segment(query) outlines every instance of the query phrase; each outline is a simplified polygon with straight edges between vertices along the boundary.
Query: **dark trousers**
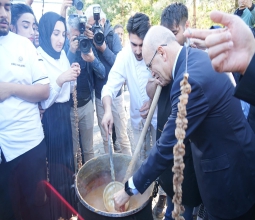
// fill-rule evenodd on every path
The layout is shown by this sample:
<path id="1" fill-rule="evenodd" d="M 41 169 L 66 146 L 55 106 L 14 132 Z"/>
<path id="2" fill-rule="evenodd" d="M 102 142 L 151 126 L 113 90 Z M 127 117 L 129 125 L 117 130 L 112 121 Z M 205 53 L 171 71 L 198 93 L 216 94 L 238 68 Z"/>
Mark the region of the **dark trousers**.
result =
<path id="1" fill-rule="evenodd" d="M 33 220 L 37 219 L 44 220 L 49 220 L 49 205 L 48 200 L 46 194 L 44 181 L 46 181 L 46 147 L 44 139 L 39 145 L 11 161 L 0 164 L 0 220 Z"/>

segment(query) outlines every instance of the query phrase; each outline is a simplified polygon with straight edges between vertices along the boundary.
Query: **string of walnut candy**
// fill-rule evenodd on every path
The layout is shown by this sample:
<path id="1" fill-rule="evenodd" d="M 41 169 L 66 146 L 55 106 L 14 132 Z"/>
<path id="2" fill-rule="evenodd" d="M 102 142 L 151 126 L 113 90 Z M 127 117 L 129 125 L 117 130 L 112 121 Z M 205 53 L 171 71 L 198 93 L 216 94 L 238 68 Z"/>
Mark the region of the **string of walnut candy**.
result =
<path id="1" fill-rule="evenodd" d="M 191 91 L 191 87 L 189 83 L 188 82 L 188 78 L 189 74 L 188 73 L 184 73 L 183 79 L 180 83 L 180 86 L 181 94 L 179 97 L 180 102 L 178 104 L 178 111 L 176 120 L 176 124 L 175 135 L 177 139 L 177 143 L 175 145 L 173 149 L 174 159 L 174 164 L 172 170 L 174 174 L 173 179 L 173 189 L 175 194 L 174 194 L 172 202 L 174 203 L 174 209 L 172 212 L 172 217 L 176 220 L 184 220 L 184 217 L 180 216 L 185 210 L 183 205 L 181 205 L 182 201 L 182 183 L 184 178 L 183 175 L 183 171 L 185 167 L 185 165 L 183 161 L 183 157 L 185 154 L 185 146 L 183 142 L 184 139 L 186 134 L 185 130 L 187 129 L 188 121 L 186 118 L 187 113 L 186 108 L 186 106 L 188 102 L 188 95 Z"/>
<path id="2" fill-rule="evenodd" d="M 75 127 L 77 142 L 77 151 L 75 156 L 76 160 L 76 163 L 78 160 L 78 171 L 82 166 L 82 162 L 81 151 L 79 139 L 79 126 L 78 109 L 77 93 L 76 84 L 73 89 L 72 97 L 73 99 L 74 105 L 73 109 L 74 111 Z"/>

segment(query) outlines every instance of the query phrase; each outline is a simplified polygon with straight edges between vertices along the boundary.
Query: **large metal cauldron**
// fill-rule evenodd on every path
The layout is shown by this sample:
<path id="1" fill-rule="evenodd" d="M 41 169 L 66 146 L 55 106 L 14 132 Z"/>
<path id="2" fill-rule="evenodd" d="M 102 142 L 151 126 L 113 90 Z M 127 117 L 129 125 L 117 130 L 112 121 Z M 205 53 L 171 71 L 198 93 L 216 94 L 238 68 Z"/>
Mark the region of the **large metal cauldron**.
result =
<path id="1" fill-rule="evenodd" d="M 96 157 L 90 160 L 84 164 L 77 174 L 75 184 L 75 188 L 77 196 L 79 200 L 78 207 L 79 214 L 86 220 L 103 220 L 114 219 L 129 220 L 133 219 L 146 220 L 153 220 L 152 213 L 152 197 L 153 185 L 150 186 L 143 195 L 136 195 L 131 197 L 129 209 L 125 212 L 119 213 L 108 213 L 104 207 L 98 203 L 103 203 L 103 193 L 99 198 L 95 200 L 88 196 L 91 192 L 95 192 L 95 189 L 102 188 L 107 185 L 111 181 L 109 156 L 110 155 L 106 154 L 101 156 Z M 124 178 L 128 165 L 131 160 L 131 156 L 126 155 L 122 154 L 113 154 L 113 159 L 115 170 L 116 181 L 122 182 Z M 100 205 L 100 210 L 96 207 Z"/>

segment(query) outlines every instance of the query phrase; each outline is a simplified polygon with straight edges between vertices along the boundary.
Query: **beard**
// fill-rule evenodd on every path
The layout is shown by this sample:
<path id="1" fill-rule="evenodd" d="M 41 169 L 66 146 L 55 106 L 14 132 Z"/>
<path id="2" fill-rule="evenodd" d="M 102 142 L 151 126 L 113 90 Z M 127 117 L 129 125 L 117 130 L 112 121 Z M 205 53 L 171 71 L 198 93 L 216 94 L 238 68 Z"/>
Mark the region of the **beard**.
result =
<path id="1" fill-rule="evenodd" d="M 6 27 L 8 28 L 5 28 L 0 26 L 0 36 L 6 36 L 9 32 L 10 28 L 9 23 L 7 20 L 3 18 L 4 19 L 0 19 L 0 25 L 1 23 L 8 26 Z"/>
<path id="2" fill-rule="evenodd" d="M 140 61 L 143 60 L 142 54 L 134 54 L 136 59 L 138 60 L 136 61 Z"/>
<path id="3" fill-rule="evenodd" d="M 0 36 L 4 36 L 8 35 L 9 31 L 9 27 L 8 29 L 3 29 L 5 30 L 0 29 Z"/>

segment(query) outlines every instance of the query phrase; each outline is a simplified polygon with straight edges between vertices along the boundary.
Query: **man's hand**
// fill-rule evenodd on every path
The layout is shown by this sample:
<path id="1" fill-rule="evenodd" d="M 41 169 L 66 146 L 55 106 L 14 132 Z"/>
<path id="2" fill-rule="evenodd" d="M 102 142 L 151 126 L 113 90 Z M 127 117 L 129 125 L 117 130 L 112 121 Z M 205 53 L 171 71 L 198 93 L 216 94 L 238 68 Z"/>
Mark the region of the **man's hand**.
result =
<path id="1" fill-rule="evenodd" d="M 245 2 L 246 7 L 251 8 L 252 6 L 252 0 L 246 0 L 246 4 Z"/>
<path id="2" fill-rule="evenodd" d="M 84 61 L 89 62 L 93 62 L 95 58 L 94 54 L 91 48 L 90 51 L 88 54 L 81 53 L 81 56 Z"/>
<path id="3" fill-rule="evenodd" d="M 107 135 L 106 136 L 108 141 L 108 134 L 111 134 L 112 132 L 113 119 L 111 107 L 112 101 L 111 97 L 109 95 L 102 97 L 102 101 L 104 109 L 104 115 L 101 123 Z"/>
<path id="4" fill-rule="evenodd" d="M 197 48 L 202 50 L 206 50 L 205 40 L 204 42 L 204 40 L 196 39 L 197 38 L 194 38 L 190 39 L 190 46 L 193 48 Z"/>
<path id="5" fill-rule="evenodd" d="M 126 193 L 124 189 L 121 190 L 114 194 L 114 200 L 115 210 L 120 212 L 124 212 L 126 211 L 125 208 L 125 204 L 130 200 L 130 196 Z"/>
<path id="6" fill-rule="evenodd" d="M 102 119 L 102 122 L 101 123 L 107 135 L 106 134 L 107 140 L 108 142 L 108 134 L 111 134 L 112 132 L 113 119 L 112 112 L 110 111 L 105 111 L 104 115 Z"/>
<path id="7" fill-rule="evenodd" d="M 255 44 L 253 35 L 251 31 L 241 18 L 237 16 L 217 11 L 215 11 L 210 14 L 212 20 L 216 23 L 221 23 L 228 28 L 217 29 L 211 30 L 200 30 L 192 29 L 184 31 L 184 36 L 193 38 L 197 38 L 205 40 L 205 44 L 208 49 L 208 53 L 212 61 L 212 64 L 215 70 L 219 72 L 238 72 L 243 74 L 248 66 L 255 52 Z"/>
<path id="8" fill-rule="evenodd" d="M 89 39 L 93 39 L 94 37 L 94 35 L 91 29 L 93 27 L 87 23 L 86 24 L 86 29 L 84 33 L 84 35 L 88 37 Z"/>
<path id="9" fill-rule="evenodd" d="M 2 102 L 9 98 L 13 95 L 12 87 L 12 83 L 4 82 L 0 82 L 0 102 Z"/>
<path id="10" fill-rule="evenodd" d="M 139 110 L 140 112 L 141 117 L 144 119 L 146 119 L 152 102 L 152 99 L 148 100 L 150 101 L 145 102 Z"/>
<path id="11" fill-rule="evenodd" d="M 162 85 L 158 79 L 154 78 L 150 78 L 149 77 L 148 82 L 146 86 L 146 90 L 147 94 L 151 100 L 152 99 L 153 99 L 155 93 L 157 88 L 157 85 L 161 85 L 162 87 Z"/>
<path id="12" fill-rule="evenodd" d="M 250 8 L 252 5 L 252 0 L 244 0 L 240 1 L 240 0 L 238 2 L 239 6 L 239 10 L 245 9 L 246 8 Z"/>
<path id="13" fill-rule="evenodd" d="M 77 38 L 77 36 L 72 36 L 70 40 L 70 45 L 69 50 L 74 54 L 75 54 L 78 48 L 79 44 L 78 40 L 74 38 Z"/>
<path id="14" fill-rule="evenodd" d="M 104 52 L 106 48 L 106 45 L 105 40 L 101 46 L 98 46 L 93 40 L 93 42 L 95 46 L 99 51 L 103 53 Z"/>

